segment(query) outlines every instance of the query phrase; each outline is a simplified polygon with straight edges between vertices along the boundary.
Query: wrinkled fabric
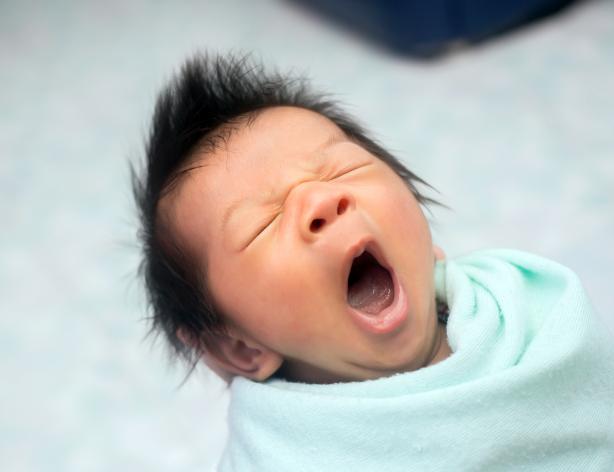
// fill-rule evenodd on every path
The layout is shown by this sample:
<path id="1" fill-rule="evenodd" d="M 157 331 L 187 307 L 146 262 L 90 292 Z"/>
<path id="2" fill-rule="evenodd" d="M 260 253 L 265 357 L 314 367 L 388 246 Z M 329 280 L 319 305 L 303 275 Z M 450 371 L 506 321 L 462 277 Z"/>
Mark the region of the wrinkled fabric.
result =
<path id="1" fill-rule="evenodd" d="M 239 377 L 232 382 L 229 416 L 229 440 L 219 467 L 221 471 L 496 471 L 614 471 L 614 338 L 594 313 L 578 278 L 566 267 L 530 254 L 509 250 L 491 250 L 436 264 L 436 296 L 447 301 L 450 311 L 447 332 L 453 354 L 440 363 L 416 371 L 370 381 L 320 385 L 313 385 L 274 380 L 259 384 Z"/>

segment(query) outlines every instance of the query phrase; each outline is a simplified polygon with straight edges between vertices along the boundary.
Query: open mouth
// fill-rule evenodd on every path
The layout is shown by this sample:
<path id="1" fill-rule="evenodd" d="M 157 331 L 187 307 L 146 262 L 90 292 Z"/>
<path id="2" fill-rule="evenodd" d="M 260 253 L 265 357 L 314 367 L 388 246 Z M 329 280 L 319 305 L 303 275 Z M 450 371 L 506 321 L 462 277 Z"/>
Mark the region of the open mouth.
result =
<path id="1" fill-rule="evenodd" d="M 375 257 L 366 249 L 362 254 L 355 258 L 353 260 L 347 283 L 347 300 L 349 305 L 353 308 L 368 315 L 375 316 L 379 314 L 393 303 L 395 292 L 393 279 L 389 271 L 379 263 Z"/>

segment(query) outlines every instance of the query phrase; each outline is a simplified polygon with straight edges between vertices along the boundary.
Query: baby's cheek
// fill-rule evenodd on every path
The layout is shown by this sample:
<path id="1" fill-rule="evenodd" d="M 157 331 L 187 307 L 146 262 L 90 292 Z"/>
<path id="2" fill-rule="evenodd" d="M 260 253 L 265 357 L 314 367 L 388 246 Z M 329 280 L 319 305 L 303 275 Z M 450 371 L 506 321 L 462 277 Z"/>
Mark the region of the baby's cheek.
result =
<path id="1" fill-rule="evenodd" d="M 370 197 L 366 202 L 371 208 L 371 215 L 378 215 L 380 224 L 387 228 L 408 228 L 413 227 L 417 223 L 422 226 L 423 215 L 418 205 L 413 196 L 407 188 L 394 182 L 392 185 L 379 185 L 370 192 Z M 419 226 L 416 231 L 420 230 Z"/>
<path id="2" fill-rule="evenodd" d="M 231 306 L 244 317 L 251 324 L 271 325 L 273 321 L 279 323 L 281 313 L 292 307 L 294 301 L 293 292 L 288 285 L 292 280 L 292 271 L 289 267 L 284 268 L 273 260 L 259 256 L 257 257 L 244 257 L 240 262 L 227 265 L 224 269 L 224 276 L 219 278 L 220 283 L 225 285 L 218 288 L 225 294 L 226 303 Z"/>
<path id="3" fill-rule="evenodd" d="M 211 256 L 209 262 L 208 273 L 209 285 L 211 292 L 221 309 L 236 321 L 240 321 L 246 311 L 246 307 L 253 307 L 257 300 L 253 300 L 258 290 L 257 283 L 258 279 L 250 264 L 240 263 L 240 261 L 227 258 Z"/>

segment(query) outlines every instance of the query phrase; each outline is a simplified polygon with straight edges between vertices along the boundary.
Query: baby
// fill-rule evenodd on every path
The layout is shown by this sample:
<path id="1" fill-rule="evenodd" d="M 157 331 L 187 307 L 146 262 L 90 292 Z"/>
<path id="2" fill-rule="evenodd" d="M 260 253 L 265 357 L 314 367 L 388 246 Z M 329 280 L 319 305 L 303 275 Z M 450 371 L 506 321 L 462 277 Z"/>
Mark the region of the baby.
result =
<path id="1" fill-rule="evenodd" d="M 575 341 L 578 314 L 587 311 L 581 289 L 567 269 L 530 255 L 508 251 L 486 253 L 444 264 L 442 251 L 435 247 L 421 206 L 434 202 L 419 191 L 424 182 L 372 139 L 331 100 L 310 90 L 303 80 L 268 72 L 244 58 L 199 55 L 190 60 L 159 97 L 146 147 L 147 164 L 141 177 L 132 180 L 143 226 L 144 259 L 142 268 L 153 313 L 153 331 L 162 332 L 177 354 L 194 364 L 201 360 L 232 384 L 229 444 L 220 467 L 225 470 L 485 470 L 542 464 L 540 470 L 578 463 L 578 470 L 602 470 L 614 464 L 614 373 L 590 386 L 584 376 L 569 378 L 579 369 L 601 372 L 614 366 L 614 357 L 593 316 L 587 316 L 585 331 L 596 334 Z M 576 409 L 535 432 L 534 418 L 547 406 Z M 579 307 L 564 320 L 570 296 Z M 569 394 L 587 391 L 581 402 L 570 402 Z M 555 310 L 559 325 L 545 315 Z M 559 350 L 564 345 L 582 359 Z M 562 388 L 560 403 L 552 392 Z M 586 358 L 583 345 L 596 355 Z"/>

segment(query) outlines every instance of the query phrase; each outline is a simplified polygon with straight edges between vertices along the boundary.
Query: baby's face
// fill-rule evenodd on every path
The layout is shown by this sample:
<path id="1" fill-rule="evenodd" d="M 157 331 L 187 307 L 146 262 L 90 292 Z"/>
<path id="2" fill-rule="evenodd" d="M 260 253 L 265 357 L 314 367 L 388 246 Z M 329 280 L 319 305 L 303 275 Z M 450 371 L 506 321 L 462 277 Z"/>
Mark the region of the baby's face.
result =
<path id="1" fill-rule="evenodd" d="M 263 111 L 252 124 L 241 126 L 222 147 L 208 155 L 183 183 L 172 205 L 174 228 L 189 251 L 206 270 L 210 290 L 227 319 L 230 332 L 284 363 L 284 375 L 292 379 L 313 382 L 371 379 L 422 367 L 432 362 L 439 342 L 433 283 L 433 249 L 428 225 L 419 205 L 402 180 L 387 165 L 355 143 L 351 142 L 332 121 L 309 110 L 280 106 Z M 248 376 L 261 379 L 273 373 L 265 369 Z"/>

